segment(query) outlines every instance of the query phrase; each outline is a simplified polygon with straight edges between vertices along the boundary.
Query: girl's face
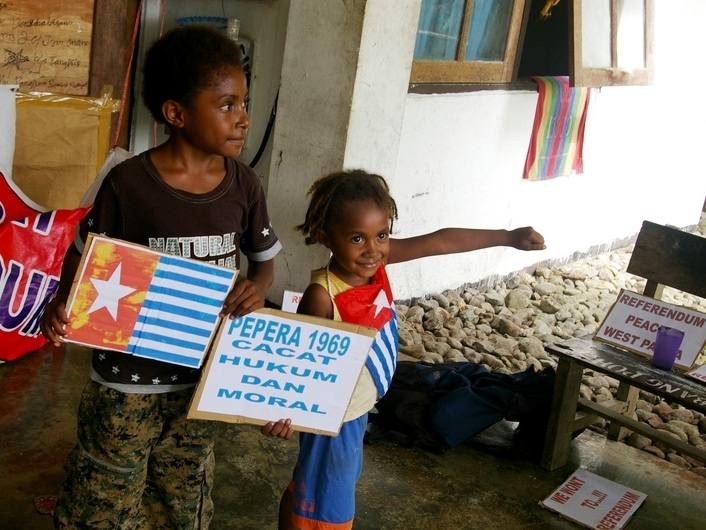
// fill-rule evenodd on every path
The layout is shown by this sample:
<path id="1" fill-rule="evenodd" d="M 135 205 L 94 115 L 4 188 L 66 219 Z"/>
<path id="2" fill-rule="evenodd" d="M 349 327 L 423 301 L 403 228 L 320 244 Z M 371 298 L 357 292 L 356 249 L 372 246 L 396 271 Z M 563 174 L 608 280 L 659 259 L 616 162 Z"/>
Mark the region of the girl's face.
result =
<path id="1" fill-rule="evenodd" d="M 247 87 L 245 75 L 242 71 L 234 67 L 227 67 L 226 72 L 222 73 L 218 82 L 215 86 L 198 92 L 191 105 L 184 109 L 184 121 L 182 132 L 185 139 L 193 146 L 209 154 L 216 154 L 231 158 L 237 157 L 241 152 L 250 123 L 245 107 L 247 95 Z"/>
<path id="2" fill-rule="evenodd" d="M 357 286 L 369 283 L 370 279 L 381 265 L 386 262 L 389 252 L 389 217 L 386 211 L 381 208 L 372 201 L 368 200 L 361 202 L 349 202 L 343 205 L 339 216 L 326 232 L 324 245 L 331 250 L 332 256 L 330 270 L 350 285 Z"/>

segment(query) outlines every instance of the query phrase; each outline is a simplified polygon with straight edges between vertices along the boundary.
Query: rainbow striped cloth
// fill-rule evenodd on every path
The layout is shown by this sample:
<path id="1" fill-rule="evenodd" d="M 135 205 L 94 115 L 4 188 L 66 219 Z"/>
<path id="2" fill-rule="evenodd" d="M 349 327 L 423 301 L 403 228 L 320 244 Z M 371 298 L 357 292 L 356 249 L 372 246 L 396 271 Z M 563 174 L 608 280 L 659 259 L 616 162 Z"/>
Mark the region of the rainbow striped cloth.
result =
<path id="1" fill-rule="evenodd" d="M 530 180 L 545 180 L 559 176 L 565 176 L 583 172 L 582 152 L 585 123 L 590 95 L 590 87 L 570 87 L 568 76 L 538 76 L 532 78 L 538 85 L 539 94 L 530 143 L 526 159 L 523 178 Z"/>

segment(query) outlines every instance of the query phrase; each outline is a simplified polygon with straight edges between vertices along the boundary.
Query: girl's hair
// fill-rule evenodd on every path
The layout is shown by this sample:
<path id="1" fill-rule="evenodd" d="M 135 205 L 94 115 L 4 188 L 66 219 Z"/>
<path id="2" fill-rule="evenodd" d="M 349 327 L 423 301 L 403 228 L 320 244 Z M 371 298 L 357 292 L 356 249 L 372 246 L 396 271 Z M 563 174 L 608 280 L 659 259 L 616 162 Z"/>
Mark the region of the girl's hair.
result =
<path id="1" fill-rule="evenodd" d="M 204 26 L 193 25 L 174 29 L 166 33 L 149 48 L 143 66 L 143 96 L 145 104 L 156 121 L 165 123 L 162 108 L 163 103 L 168 100 L 176 101 L 186 106 L 190 105 L 199 92 L 214 87 L 221 80 L 227 67 L 233 67 L 245 71 L 239 46 L 225 35 L 214 29 Z"/>
<path id="2" fill-rule="evenodd" d="M 350 170 L 330 174 L 317 180 L 308 191 L 307 196 L 311 197 L 304 223 L 296 227 L 305 237 L 305 243 L 309 245 L 323 242 L 325 233 L 340 214 L 344 204 L 355 202 L 372 201 L 379 207 L 386 212 L 390 220 L 390 230 L 398 215 L 396 204 L 389 192 L 389 188 L 384 178 L 378 175 L 361 170 Z"/>

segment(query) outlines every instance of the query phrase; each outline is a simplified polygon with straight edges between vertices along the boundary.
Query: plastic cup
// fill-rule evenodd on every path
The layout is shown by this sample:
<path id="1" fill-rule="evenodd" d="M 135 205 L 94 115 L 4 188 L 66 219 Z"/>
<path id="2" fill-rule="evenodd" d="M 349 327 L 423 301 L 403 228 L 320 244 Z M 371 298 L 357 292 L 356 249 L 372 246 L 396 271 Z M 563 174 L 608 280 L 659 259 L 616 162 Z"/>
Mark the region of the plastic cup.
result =
<path id="1" fill-rule="evenodd" d="M 671 370 L 675 361 L 684 336 L 684 332 L 677 329 L 666 326 L 660 326 L 657 331 L 653 357 L 652 358 L 652 364 L 660 369 Z"/>

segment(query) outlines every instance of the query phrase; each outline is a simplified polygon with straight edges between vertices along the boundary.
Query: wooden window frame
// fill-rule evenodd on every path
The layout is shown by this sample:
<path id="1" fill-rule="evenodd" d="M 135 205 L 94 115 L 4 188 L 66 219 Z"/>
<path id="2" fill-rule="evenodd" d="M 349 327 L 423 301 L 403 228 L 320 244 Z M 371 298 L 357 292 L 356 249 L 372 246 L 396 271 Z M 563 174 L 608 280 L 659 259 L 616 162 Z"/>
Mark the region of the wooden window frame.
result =
<path id="1" fill-rule="evenodd" d="M 463 61 L 473 5 L 473 0 L 467 0 L 464 9 L 460 40 L 463 44 L 457 51 L 455 60 L 413 60 L 410 77 L 410 92 L 461 92 L 470 90 L 514 88 L 527 89 L 528 81 L 517 78 L 525 31 L 531 0 L 514 0 L 503 61 L 481 62 Z M 582 66 L 582 2 L 578 0 L 560 0 L 569 3 L 569 41 L 567 45 L 571 86 L 639 86 L 652 84 L 654 68 L 653 58 L 654 38 L 654 0 L 645 0 L 645 25 L 644 32 L 645 68 L 621 68 L 617 66 L 617 0 L 611 0 L 611 46 L 612 66 L 607 68 L 591 68 Z"/>
<path id="2" fill-rule="evenodd" d="M 654 0 L 644 0 L 645 10 L 644 46 L 645 60 L 645 68 L 620 68 L 617 64 L 618 60 L 617 37 L 618 0 L 610 0 L 611 20 L 611 66 L 604 68 L 591 68 L 582 66 L 582 2 L 578 0 L 569 0 L 570 36 L 569 65 L 571 85 L 585 87 L 614 86 L 639 86 L 652 84 L 653 76 L 654 11 Z"/>
<path id="3" fill-rule="evenodd" d="M 410 83 L 508 83 L 513 80 L 515 64 L 523 21 L 523 15 L 525 7 L 525 0 L 514 0 L 510 21 L 504 56 L 502 61 L 464 61 L 465 51 L 474 0 L 466 0 L 462 22 L 460 38 L 455 60 L 413 60 L 410 78 Z"/>

